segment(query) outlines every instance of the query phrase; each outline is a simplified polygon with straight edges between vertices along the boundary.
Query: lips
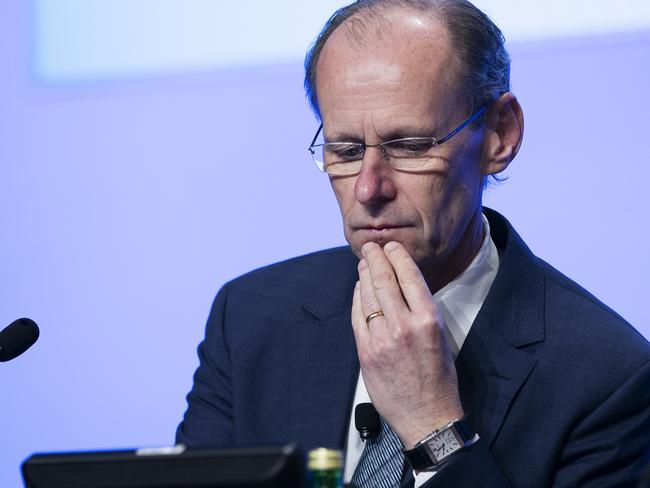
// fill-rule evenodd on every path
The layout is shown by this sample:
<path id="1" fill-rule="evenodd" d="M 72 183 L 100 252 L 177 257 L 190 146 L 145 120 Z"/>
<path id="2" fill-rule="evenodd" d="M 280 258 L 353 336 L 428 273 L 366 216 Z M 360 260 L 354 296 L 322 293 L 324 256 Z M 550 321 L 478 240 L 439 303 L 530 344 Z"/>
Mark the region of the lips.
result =
<path id="1" fill-rule="evenodd" d="M 388 231 L 406 227 L 404 226 L 386 225 L 388 226 L 373 226 L 361 227 L 360 230 L 375 231 Z"/>
<path id="2" fill-rule="evenodd" d="M 361 230 L 378 231 L 396 229 L 407 227 L 410 225 L 399 223 L 374 223 L 372 224 L 368 224 L 354 225 L 350 226 L 355 230 Z"/>
<path id="3" fill-rule="evenodd" d="M 372 225 L 360 226 L 353 229 L 358 232 L 367 233 L 373 235 L 378 235 L 387 234 L 398 231 L 405 228 L 410 226 L 405 225 L 387 224 L 374 224 Z"/>
<path id="4" fill-rule="evenodd" d="M 396 216 L 383 215 L 375 219 L 367 216 L 361 218 L 348 220 L 351 233 L 355 235 L 355 240 L 366 242 L 372 241 L 381 244 L 394 240 L 400 242 L 406 237 L 404 233 L 415 226 L 412 221 Z"/>
<path id="5" fill-rule="evenodd" d="M 391 241 L 395 241 L 402 242 L 406 236 L 402 231 L 410 226 L 405 225 L 387 224 L 373 224 L 371 225 L 361 226 L 354 229 L 355 240 L 358 244 L 359 248 L 364 242 L 374 242 L 382 246 Z"/>

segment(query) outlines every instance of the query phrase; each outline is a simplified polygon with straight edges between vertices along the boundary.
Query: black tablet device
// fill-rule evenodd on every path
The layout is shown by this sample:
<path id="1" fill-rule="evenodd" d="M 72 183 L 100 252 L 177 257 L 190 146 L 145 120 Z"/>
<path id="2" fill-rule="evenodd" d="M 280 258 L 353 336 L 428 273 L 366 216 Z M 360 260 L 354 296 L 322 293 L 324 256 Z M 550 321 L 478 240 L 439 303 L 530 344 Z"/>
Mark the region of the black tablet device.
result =
<path id="1" fill-rule="evenodd" d="M 181 446 L 123 451 L 35 454 L 30 457 L 21 465 L 26 488 L 132 488 L 169 487 L 198 488 L 203 487 L 226 488 L 283 488 L 290 487 L 303 488 L 305 484 L 304 458 L 294 445 L 283 447 L 265 448 L 188 450 Z"/>

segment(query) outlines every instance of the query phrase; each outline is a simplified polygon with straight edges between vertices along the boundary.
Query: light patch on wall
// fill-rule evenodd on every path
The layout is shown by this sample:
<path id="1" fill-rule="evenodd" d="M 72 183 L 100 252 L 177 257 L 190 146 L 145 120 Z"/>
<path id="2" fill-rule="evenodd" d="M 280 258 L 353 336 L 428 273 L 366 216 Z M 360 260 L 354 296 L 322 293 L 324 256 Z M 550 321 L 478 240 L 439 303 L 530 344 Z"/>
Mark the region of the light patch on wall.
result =
<path id="1" fill-rule="evenodd" d="M 273 64 L 300 59 L 309 43 L 313 41 L 324 20 L 342 2 L 338 1 L 320 1 L 317 5 L 307 2 L 281 0 L 277 1 L 226 2 L 210 0 L 35 0 L 35 72 L 41 80 L 54 82 L 88 80 L 137 76 L 150 74 Z"/>
<path id="2" fill-rule="evenodd" d="M 529 41 L 542 41 L 546 40 L 597 35 L 622 32 L 632 32 L 650 29 L 650 3 L 646 0 L 621 0 L 614 2 L 607 0 L 475 0 L 474 3 L 491 17 L 502 29 L 508 41 L 512 42 Z"/>
<path id="3" fill-rule="evenodd" d="M 306 49 L 331 13 L 346 3 L 339 0 L 320 0 L 316 2 L 293 0 L 226 2 L 211 0 L 34 0 L 35 70 L 37 77 L 46 82 L 61 82 L 108 79 L 248 66 L 255 66 L 301 61 Z M 605 0 L 548 0 L 544 2 L 513 0 L 477 0 L 477 5 L 491 15 L 511 42 L 597 34 L 650 28 L 650 3 L 646 0 L 620 0 L 614 5 Z"/>

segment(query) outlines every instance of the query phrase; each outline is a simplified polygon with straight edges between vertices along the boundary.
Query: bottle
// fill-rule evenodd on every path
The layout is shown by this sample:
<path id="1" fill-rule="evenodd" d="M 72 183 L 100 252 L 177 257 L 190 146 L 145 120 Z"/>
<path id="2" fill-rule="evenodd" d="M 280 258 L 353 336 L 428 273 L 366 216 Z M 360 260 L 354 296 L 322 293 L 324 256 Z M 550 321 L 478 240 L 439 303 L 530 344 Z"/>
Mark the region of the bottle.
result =
<path id="1" fill-rule="evenodd" d="M 323 448 L 320 448 L 309 451 L 308 456 L 309 488 L 344 488 L 342 474 L 343 463 L 342 452 L 337 450 Z"/>

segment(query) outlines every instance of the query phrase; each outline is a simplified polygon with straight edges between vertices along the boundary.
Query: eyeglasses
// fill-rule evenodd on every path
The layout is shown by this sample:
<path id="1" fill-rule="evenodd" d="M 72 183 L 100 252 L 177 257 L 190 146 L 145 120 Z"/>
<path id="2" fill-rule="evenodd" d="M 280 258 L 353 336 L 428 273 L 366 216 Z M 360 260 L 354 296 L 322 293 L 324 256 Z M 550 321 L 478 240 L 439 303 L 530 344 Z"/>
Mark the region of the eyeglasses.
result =
<path id="1" fill-rule="evenodd" d="M 319 170 L 331 176 L 343 176 L 354 175 L 360 171 L 363 159 L 367 148 L 378 147 L 392 167 L 397 170 L 414 172 L 431 170 L 435 168 L 438 147 L 451 138 L 476 119 L 487 109 L 485 105 L 445 136 L 439 139 L 432 137 L 410 137 L 395 139 L 372 145 L 359 142 L 327 142 L 320 144 L 315 143 L 323 128 L 321 123 L 308 149 Z"/>

